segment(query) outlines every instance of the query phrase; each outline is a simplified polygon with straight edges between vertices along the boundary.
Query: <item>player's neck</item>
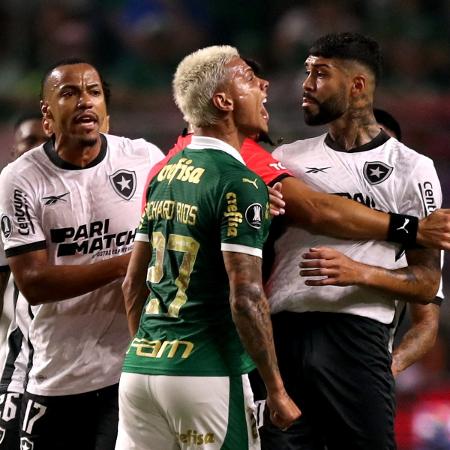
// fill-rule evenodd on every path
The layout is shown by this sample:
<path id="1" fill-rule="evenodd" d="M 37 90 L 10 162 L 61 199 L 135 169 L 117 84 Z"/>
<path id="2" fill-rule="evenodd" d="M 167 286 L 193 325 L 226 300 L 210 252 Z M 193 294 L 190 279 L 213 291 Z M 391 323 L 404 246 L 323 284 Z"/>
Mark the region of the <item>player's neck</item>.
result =
<path id="1" fill-rule="evenodd" d="M 375 120 L 372 112 L 364 115 L 349 117 L 349 113 L 329 124 L 328 132 L 333 141 L 334 141 L 344 150 L 350 150 L 359 147 L 372 141 L 380 132 L 380 127 Z"/>
<path id="2" fill-rule="evenodd" d="M 71 140 L 65 138 L 62 136 L 56 138 L 54 146 L 57 154 L 61 159 L 74 165 L 83 168 L 90 164 L 94 160 L 96 159 L 100 152 L 101 148 L 101 142 L 100 135 L 95 142 L 91 141 Z"/>

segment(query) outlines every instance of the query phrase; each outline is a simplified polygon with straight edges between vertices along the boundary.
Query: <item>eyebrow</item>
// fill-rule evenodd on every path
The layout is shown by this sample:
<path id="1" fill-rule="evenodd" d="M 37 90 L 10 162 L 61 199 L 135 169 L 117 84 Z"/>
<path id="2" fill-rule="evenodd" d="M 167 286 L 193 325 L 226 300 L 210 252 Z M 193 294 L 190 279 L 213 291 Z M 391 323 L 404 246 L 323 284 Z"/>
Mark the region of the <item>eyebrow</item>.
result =
<path id="1" fill-rule="evenodd" d="M 63 85 L 59 86 L 59 90 L 65 89 L 66 88 L 79 89 L 79 88 L 78 84 L 75 84 L 67 83 L 65 84 L 61 84 Z M 100 86 L 101 86 L 101 83 L 97 81 L 90 83 L 86 86 L 89 88 Z"/>
<path id="2" fill-rule="evenodd" d="M 323 68 L 321 67 L 330 68 L 331 66 L 331 65 L 324 63 L 317 63 L 305 62 L 305 67 L 310 66 L 312 66 L 316 68 Z"/>

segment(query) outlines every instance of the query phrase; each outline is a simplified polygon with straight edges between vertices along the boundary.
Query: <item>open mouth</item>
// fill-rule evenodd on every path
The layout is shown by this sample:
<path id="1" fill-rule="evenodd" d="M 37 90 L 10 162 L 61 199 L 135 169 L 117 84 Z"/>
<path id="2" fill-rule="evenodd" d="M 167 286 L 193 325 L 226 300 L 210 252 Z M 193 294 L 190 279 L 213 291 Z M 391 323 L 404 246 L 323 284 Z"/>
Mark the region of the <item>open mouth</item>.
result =
<path id="1" fill-rule="evenodd" d="M 89 128 L 93 127 L 98 123 L 98 119 L 96 115 L 91 113 L 89 114 L 82 114 L 76 117 L 75 116 L 74 122 L 75 124 L 84 126 L 85 127 Z"/>
<path id="2" fill-rule="evenodd" d="M 267 98 L 264 98 L 261 104 L 261 114 L 264 120 L 267 121 L 269 120 L 269 114 L 264 105 L 267 101 Z"/>

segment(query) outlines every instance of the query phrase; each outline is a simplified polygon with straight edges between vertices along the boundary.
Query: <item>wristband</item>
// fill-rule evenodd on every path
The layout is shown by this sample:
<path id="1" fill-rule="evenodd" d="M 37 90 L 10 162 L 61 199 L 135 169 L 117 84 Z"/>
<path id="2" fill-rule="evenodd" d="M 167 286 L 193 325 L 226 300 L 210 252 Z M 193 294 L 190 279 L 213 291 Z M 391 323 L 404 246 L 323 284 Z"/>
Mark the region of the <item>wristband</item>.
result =
<path id="1" fill-rule="evenodd" d="M 419 219 L 414 216 L 390 213 L 390 220 L 387 237 L 388 241 L 394 242 L 402 244 L 407 247 L 413 247 L 416 243 L 416 238 L 418 229 Z"/>

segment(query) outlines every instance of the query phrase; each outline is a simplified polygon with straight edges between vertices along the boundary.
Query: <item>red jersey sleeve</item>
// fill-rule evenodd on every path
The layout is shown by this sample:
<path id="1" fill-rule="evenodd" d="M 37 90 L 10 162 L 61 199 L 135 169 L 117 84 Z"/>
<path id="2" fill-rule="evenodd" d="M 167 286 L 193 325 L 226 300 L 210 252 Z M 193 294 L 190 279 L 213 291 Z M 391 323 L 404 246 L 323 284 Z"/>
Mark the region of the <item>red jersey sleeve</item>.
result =
<path id="1" fill-rule="evenodd" d="M 267 185 L 272 185 L 284 178 L 288 176 L 294 176 L 286 168 L 267 151 L 257 143 L 251 139 L 248 138 L 244 140 L 241 150 L 241 154 L 248 168 L 260 176 Z"/>

